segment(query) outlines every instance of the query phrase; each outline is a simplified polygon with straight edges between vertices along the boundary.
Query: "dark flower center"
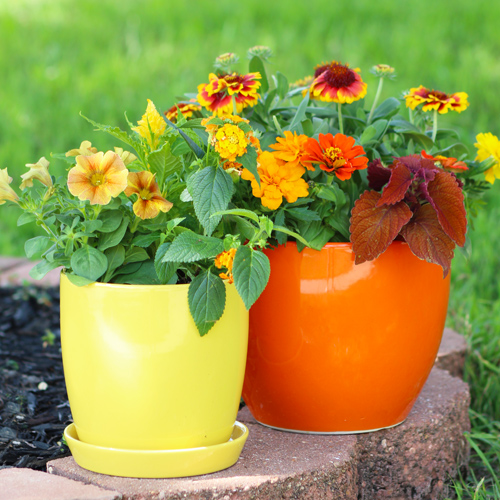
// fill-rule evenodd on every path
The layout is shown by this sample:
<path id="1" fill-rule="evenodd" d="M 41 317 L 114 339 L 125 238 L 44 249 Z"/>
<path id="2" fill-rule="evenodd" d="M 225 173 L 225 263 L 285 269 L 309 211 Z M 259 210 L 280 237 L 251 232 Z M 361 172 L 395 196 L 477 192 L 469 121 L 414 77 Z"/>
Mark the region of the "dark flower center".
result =
<path id="1" fill-rule="evenodd" d="M 243 82 L 243 78 L 242 76 L 237 74 L 233 74 L 231 75 L 227 74 L 222 77 L 227 83 L 228 85 L 232 85 L 239 84 Z"/>
<path id="2" fill-rule="evenodd" d="M 347 87 L 356 81 L 355 72 L 346 66 L 336 63 L 331 63 L 327 68 L 324 73 L 324 80 L 331 86 L 337 88 Z"/>
<path id="3" fill-rule="evenodd" d="M 446 93 L 439 91 L 438 91 L 433 90 L 429 92 L 429 97 L 432 97 L 438 99 L 436 100 L 444 101 L 448 99 L 449 97 Z"/>
<path id="4" fill-rule="evenodd" d="M 321 65 L 316 67 L 314 74 L 314 78 L 316 78 L 326 70 L 327 70 L 330 65 L 328 64 L 324 65 Z"/>

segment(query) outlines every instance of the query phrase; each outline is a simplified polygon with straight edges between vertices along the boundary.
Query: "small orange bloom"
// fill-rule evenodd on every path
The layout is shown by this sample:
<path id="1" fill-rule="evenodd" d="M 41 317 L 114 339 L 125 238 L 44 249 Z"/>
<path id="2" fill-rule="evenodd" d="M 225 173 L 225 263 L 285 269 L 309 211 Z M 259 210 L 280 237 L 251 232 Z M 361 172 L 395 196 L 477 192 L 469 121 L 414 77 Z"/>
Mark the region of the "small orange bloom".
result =
<path id="1" fill-rule="evenodd" d="M 235 95 L 236 107 L 237 113 L 241 113 L 243 109 L 249 106 L 254 106 L 257 102 L 260 95 L 256 92 L 261 85 L 257 80 L 262 79 L 259 72 L 242 75 L 234 72 L 230 74 L 225 74 L 218 76 L 213 73 L 209 75 L 209 84 L 199 84 L 197 100 L 204 107 L 218 116 L 229 114 L 233 112 L 233 107 L 232 96 Z"/>
<path id="2" fill-rule="evenodd" d="M 137 194 L 137 200 L 133 205 L 133 210 L 136 215 L 142 219 L 149 219 L 154 218 L 158 215 L 160 211 L 167 212 L 172 208 L 173 204 L 169 201 L 162 197 L 159 187 L 155 180 L 155 176 L 150 172 L 146 171 L 142 171 L 137 173 L 132 172 L 128 174 L 128 185 L 125 190 L 125 194 L 128 198 L 133 194 Z"/>
<path id="3" fill-rule="evenodd" d="M 421 85 L 417 88 L 411 88 L 409 94 L 405 95 L 406 102 L 406 106 L 413 110 L 418 106 L 421 105 L 424 112 L 432 110 L 437 110 L 441 115 L 451 111 L 463 112 L 469 105 L 467 100 L 468 96 L 465 92 L 459 92 L 449 95 L 441 91 L 429 90 Z"/>
<path id="4" fill-rule="evenodd" d="M 308 169 L 309 170 L 314 170 L 310 163 L 302 164 L 302 157 L 306 154 L 305 145 L 307 143 L 308 137 L 302 134 L 298 136 L 296 132 L 284 131 L 285 138 L 280 137 L 276 137 L 277 143 L 269 146 L 276 151 L 272 153 L 277 158 L 293 166 L 299 165 Z"/>
<path id="5" fill-rule="evenodd" d="M 334 173 L 341 180 L 345 180 L 350 179 L 353 172 L 367 167 L 368 159 L 365 155 L 365 152 L 362 146 L 354 146 L 355 140 L 354 138 L 339 133 L 334 136 L 331 134 L 319 134 L 319 142 L 313 138 L 309 138 L 305 147 L 307 154 L 303 156 L 302 162 L 318 163 L 321 169 L 329 173 Z"/>
<path id="6" fill-rule="evenodd" d="M 258 164 L 257 168 L 260 178 L 260 187 L 254 175 L 244 168 L 241 175 L 242 179 L 251 181 L 252 192 L 255 197 L 261 198 L 262 205 L 273 210 L 278 208 L 281 204 L 284 196 L 289 203 L 294 203 L 300 197 L 308 197 L 308 183 L 301 177 L 305 171 L 303 167 L 297 165 L 281 164 L 279 160 L 270 152 L 264 152 L 258 156 Z"/>
<path id="7" fill-rule="evenodd" d="M 434 162 L 439 164 L 443 168 L 449 170 L 453 172 L 458 172 L 468 170 L 468 167 L 465 162 L 461 161 L 457 161 L 457 158 L 450 157 L 446 157 L 441 155 L 434 156 L 427 154 L 423 149 L 421 152 L 421 156 L 427 159 L 433 160 Z"/>
<path id="8" fill-rule="evenodd" d="M 192 117 L 195 112 L 201 111 L 201 106 L 196 103 L 196 100 L 192 99 L 191 98 L 190 102 L 180 102 L 174 105 L 168 110 L 164 113 L 167 119 L 174 123 L 177 121 L 178 111 L 187 119 Z"/>
<path id="9" fill-rule="evenodd" d="M 77 165 L 70 170 L 68 176 L 68 188 L 71 194 L 78 197 L 81 200 L 89 200 L 91 205 L 97 204 L 102 205 L 107 205 L 110 201 L 112 197 L 116 197 L 126 188 L 128 171 L 119 155 L 111 151 L 104 153 L 99 152 L 90 156 L 85 156 L 81 155 L 76 157 L 76 161 Z"/>
<path id="10" fill-rule="evenodd" d="M 232 271 L 234 258 L 237 248 L 232 248 L 227 251 L 224 251 L 217 256 L 215 260 L 215 265 L 218 269 L 225 268 L 227 269 L 227 273 L 220 273 L 219 277 L 223 279 L 229 280 L 228 283 L 230 284 L 234 283 Z"/>
<path id="11" fill-rule="evenodd" d="M 336 61 L 332 61 L 331 63 L 320 65 L 315 68 L 314 80 L 309 89 L 304 91 L 304 96 L 308 91 L 311 98 L 327 102 L 347 103 L 351 103 L 365 97 L 367 90 L 367 84 L 362 81 L 359 68 L 351 69 L 348 64 L 344 65 Z"/>

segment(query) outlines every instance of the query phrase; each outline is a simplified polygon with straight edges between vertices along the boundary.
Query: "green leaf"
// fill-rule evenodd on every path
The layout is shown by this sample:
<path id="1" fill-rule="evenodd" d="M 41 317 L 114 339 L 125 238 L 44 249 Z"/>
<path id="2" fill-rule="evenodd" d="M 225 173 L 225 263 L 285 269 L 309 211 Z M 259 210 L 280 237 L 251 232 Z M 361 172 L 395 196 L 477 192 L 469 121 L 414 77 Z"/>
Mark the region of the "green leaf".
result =
<path id="1" fill-rule="evenodd" d="M 226 209 L 233 194 L 233 182 L 231 176 L 226 173 L 221 167 L 207 167 L 190 176 L 187 183 L 188 190 L 193 199 L 194 209 L 197 217 L 204 228 L 207 235 L 210 236 L 218 225 L 221 219 L 220 215 L 214 215 L 215 213 Z"/>
<path id="2" fill-rule="evenodd" d="M 375 120 L 381 118 L 387 118 L 393 115 L 400 109 L 401 103 L 399 100 L 393 97 L 391 97 L 383 101 L 375 110 L 372 119 Z"/>
<path id="3" fill-rule="evenodd" d="M 359 144 L 363 145 L 367 143 L 375 137 L 376 133 L 376 129 L 373 125 L 369 125 L 363 132 L 359 140 Z"/>
<path id="4" fill-rule="evenodd" d="M 306 119 L 301 122 L 304 133 L 306 135 L 310 137 L 312 137 L 314 134 L 314 127 L 312 122 L 310 119 Z"/>
<path id="5" fill-rule="evenodd" d="M 297 233 L 286 228 L 276 225 L 275 224 L 274 229 L 275 231 L 292 236 L 293 237 L 298 241 L 304 245 L 309 247 L 311 246 L 302 236 Z"/>
<path id="6" fill-rule="evenodd" d="M 234 215 L 246 217 L 256 222 L 257 223 L 259 223 L 259 218 L 253 211 L 245 209 L 227 209 L 229 210 L 225 210 L 218 212 L 212 215 Z"/>
<path id="7" fill-rule="evenodd" d="M 302 221 L 317 221 L 322 220 L 316 212 L 305 207 L 301 208 L 287 208 L 288 215 L 289 214 L 296 219 Z"/>
<path id="8" fill-rule="evenodd" d="M 278 71 L 276 73 L 277 84 L 276 84 L 279 97 L 282 99 L 284 99 L 289 89 L 289 85 L 288 80 L 285 75 Z"/>
<path id="9" fill-rule="evenodd" d="M 285 211 L 282 207 L 277 213 L 275 219 L 275 229 L 277 225 L 279 227 L 284 227 L 285 221 Z M 287 239 L 286 234 L 279 231 L 278 230 L 278 234 L 276 236 L 277 243 L 282 245 L 286 243 Z"/>
<path id="10" fill-rule="evenodd" d="M 162 190 L 164 181 L 171 175 L 182 170 L 183 166 L 181 159 L 171 153 L 171 146 L 169 142 L 165 142 L 161 147 L 161 148 L 153 152 L 148 155 L 148 160 L 152 173 L 156 174 L 156 178 L 159 186 Z"/>
<path id="11" fill-rule="evenodd" d="M 256 149 L 252 146 L 247 146 L 247 152 L 242 156 L 238 158 L 238 161 L 242 163 L 242 166 L 248 170 L 253 174 L 256 179 L 259 186 L 260 186 L 260 177 L 257 168 L 257 159 L 258 155 Z"/>
<path id="12" fill-rule="evenodd" d="M 200 260 L 213 258 L 222 252 L 224 248 L 223 241 L 219 239 L 196 234 L 190 231 L 186 231 L 177 236 L 163 257 L 162 262 L 183 262 L 181 263 L 195 262 Z"/>
<path id="13" fill-rule="evenodd" d="M 247 239 L 250 240 L 254 237 L 257 232 L 257 228 L 251 223 L 248 220 L 236 215 L 228 215 L 229 219 L 235 222 L 237 231 L 241 236 L 241 240 L 243 241 Z"/>
<path id="14" fill-rule="evenodd" d="M 82 225 L 83 228 L 86 233 L 93 233 L 98 230 L 103 226 L 103 221 L 101 220 L 89 220 L 83 222 Z"/>
<path id="15" fill-rule="evenodd" d="M 124 263 L 127 264 L 137 262 L 141 262 L 149 259 L 150 257 L 146 250 L 143 248 L 137 247 L 129 249 L 126 253 L 125 259 Z"/>
<path id="16" fill-rule="evenodd" d="M 404 135 L 406 139 L 410 138 L 419 143 L 427 150 L 432 148 L 434 145 L 434 143 L 431 138 L 430 138 L 426 135 L 419 132 L 405 131 L 407 132 L 402 132 L 402 135 Z"/>
<path id="17" fill-rule="evenodd" d="M 233 263 L 233 274 L 235 286 L 247 309 L 252 306 L 261 294 L 268 282 L 270 274 L 270 262 L 266 255 L 260 251 L 255 250 L 247 246 L 240 246 L 235 255 Z"/>
<path id="18" fill-rule="evenodd" d="M 125 259 L 125 248 L 121 245 L 117 245 L 117 246 L 110 248 L 105 251 L 105 255 L 107 259 L 108 263 L 108 267 L 106 277 L 110 277 L 111 272 L 118 268 L 124 263 Z"/>
<path id="19" fill-rule="evenodd" d="M 205 153 L 196 143 L 193 139 L 189 137 L 186 133 L 174 124 L 164 116 L 162 117 L 168 125 L 179 133 L 182 137 L 189 147 L 194 153 L 200 159 L 204 157 Z"/>
<path id="20" fill-rule="evenodd" d="M 334 234 L 334 231 L 330 228 L 324 225 L 319 221 L 314 221 L 309 223 L 303 222 L 299 223 L 299 228 L 300 232 L 304 239 L 308 242 L 310 247 L 316 250 L 321 250 Z"/>
<path id="21" fill-rule="evenodd" d="M 261 81 L 261 86 L 259 90 L 263 93 L 267 92 L 269 88 L 269 85 L 264 65 L 263 61 L 258 56 L 254 56 L 250 61 L 249 66 L 249 72 L 256 72 L 260 73 L 261 77 L 260 83 Z"/>
<path id="22" fill-rule="evenodd" d="M 128 227 L 129 219 L 125 217 L 121 222 L 120 226 L 115 230 L 111 232 L 105 233 L 99 238 L 98 247 L 99 250 L 103 251 L 114 246 L 118 245 L 123 239 Z"/>
<path id="23" fill-rule="evenodd" d="M 50 262 L 44 259 L 38 263 L 30 270 L 29 274 L 33 279 L 38 280 L 42 279 L 47 273 L 60 266 L 61 266 L 61 261 L 56 260 L 52 262 Z"/>
<path id="24" fill-rule="evenodd" d="M 25 224 L 33 222 L 36 220 L 36 216 L 32 213 L 24 212 L 19 217 L 17 221 L 17 226 L 21 226 Z"/>
<path id="25" fill-rule="evenodd" d="M 154 263 L 156 272 L 158 277 L 161 284 L 168 284 L 176 274 L 178 268 L 178 264 L 173 262 L 163 262 L 163 258 L 172 243 L 168 242 L 161 245 L 157 250 Z"/>
<path id="26" fill-rule="evenodd" d="M 45 236 L 37 236 L 26 241 L 24 247 L 27 258 L 30 258 L 37 254 L 45 252 L 51 245 L 51 241 L 49 237 Z"/>
<path id="27" fill-rule="evenodd" d="M 75 251 L 71 257 L 71 267 L 75 273 L 87 279 L 95 281 L 99 278 L 106 272 L 108 265 L 107 257 L 100 251 L 92 247 L 86 245 Z"/>
<path id="28" fill-rule="evenodd" d="M 144 248 L 148 248 L 151 244 L 157 241 L 159 241 L 160 237 L 160 233 L 156 232 L 154 233 L 144 234 L 140 234 L 135 237 L 132 241 L 132 244 L 138 247 Z"/>
<path id="29" fill-rule="evenodd" d="M 295 115 L 292 121 L 287 130 L 299 132 L 299 128 L 301 123 L 305 118 L 306 114 L 306 110 L 309 103 L 309 95 L 308 92 L 298 107 Z"/>
<path id="30" fill-rule="evenodd" d="M 98 220 L 102 221 L 102 225 L 99 229 L 100 232 L 105 233 L 109 233 L 115 231 L 119 227 L 122 222 L 123 218 L 123 214 L 118 210 L 107 210 L 101 214 Z"/>
<path id="31" fill-rule="evenodd" d="M 191 314 L 201 336 L 206 335 L 209 331 L 221 317 L 224 311 L 226 298 L 226 292 L 224 283 L 220 278 L 209 271 L 206 271 L 194 278 L 189 287 L 188 294 L 188 301 Z"/>
<path id="32" fill-rule="evenodd" d="M 127 274 L 121 273 L 113 278 L 113 282 L 118 283 L 135 284 L 150 285 L 159 284 L 158 276 L 157 276 L 154 264 L 155 263 L 151 260 L 140 263 L 135 263 L 130 265 L 137 265 L 139 266 L 136 271 Z"/>
<path id="33" fill-rule="evenodd" d="M 64 274 L 73 285 L 80 287 L 88 285 L 93 283 L 96 281 L 90 280 L 81 276 L 76 275 L 68 272 Z"/>

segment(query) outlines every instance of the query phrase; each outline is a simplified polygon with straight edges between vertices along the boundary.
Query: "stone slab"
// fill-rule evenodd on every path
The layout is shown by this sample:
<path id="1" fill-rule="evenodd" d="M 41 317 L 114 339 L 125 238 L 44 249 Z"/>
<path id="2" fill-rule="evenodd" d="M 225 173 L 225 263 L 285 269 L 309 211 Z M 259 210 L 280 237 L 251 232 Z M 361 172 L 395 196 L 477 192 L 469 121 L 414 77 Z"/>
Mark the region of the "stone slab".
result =
<path id="1" fill-rule="evenodd" d="M 26 259 L 22 258 L 12 257 L 0 257 L 0 272 L 2 272 L 25 262 L 26 262 Z"/>
<path id="2" fill-rule="evenodd" d="M 0 470 L 0 500 L 119 500 L 122 498 L 120 493 L 107 490 L 92 485 L 88 485 L 62 477 L 48 474 L 30 469 L 22 468 L 11 468 Z"/>
<path id="3" fill-rule="evenodd" d="M 468 416 L 469 397 L 468 386 L 462 381 L 435 367 L 408 419 L 398 427 L 369 434 L 345 436 L 325 436 L 298 434 L 276 431 L 257 424 L 246 408 L 240 411 L 238 419 L 250 427 L 250 434 L 239 461 L 231 468 L 214 474 L 184 479 L 137 479 L 106 476 L 82 469 L 69 457 L 48 462 L 48 472 L 121 492 L 124 500 L 211 499 L 235 500 L 240 499 L 319 499 L 374 500 L 390 498 L 395 499 L 445 499 L 447 481 L 457 476 L 459 467 L 467 467 L 469 449 L 463 433 L 471 427 Z"/>
<path id="4" fill-rule="evenodd" d="M 30 271 L 36 263 L 23 259 L 21 262 L 3 271 L 0 271 L 0 286 L 17 286 L 22 285 L 25 283 L 30 283 L 39 286 L 51 286 L 58 287 L 59 283 L 61 268 L 57 268 L 49 272 L 45 277 L 40 280 L 34 280 L 29 274 Z"/>
<path id="5" fill-rule="evenodd" d="M 445 328 L 442 340 L 437 357 L 435 365 L 439 368 L 448 371 L 453 376 L 463 378 L 463 373 L 467 348 L 467 342 L 465 337 L 448 328 Z"/>

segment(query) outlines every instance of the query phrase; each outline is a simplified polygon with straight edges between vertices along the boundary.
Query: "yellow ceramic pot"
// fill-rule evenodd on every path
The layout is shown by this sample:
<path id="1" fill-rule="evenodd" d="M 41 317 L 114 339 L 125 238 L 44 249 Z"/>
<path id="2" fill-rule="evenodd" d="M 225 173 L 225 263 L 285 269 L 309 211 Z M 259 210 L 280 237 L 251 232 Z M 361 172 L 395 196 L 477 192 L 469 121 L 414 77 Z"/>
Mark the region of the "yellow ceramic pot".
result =
<path id="1" fill-rule="evenodd" d="M 107 449 L 134 450 L 172 450 L 211 447 L 228 441 L 233 433 L 242 388 L 247 350 L 248 314 L 233 285 L 226 285 L 226 305 L 224 315 L 207 335 L 200 337 L 189 311 L 187 295 L 188 285 L 126 285 L 97 283 L 83 287 L 74 286 L 63 273 L 61 279 L 61 333 L 63 362 L 68 395 L 74 421 L 74 433 L 80 442 Z"/>

